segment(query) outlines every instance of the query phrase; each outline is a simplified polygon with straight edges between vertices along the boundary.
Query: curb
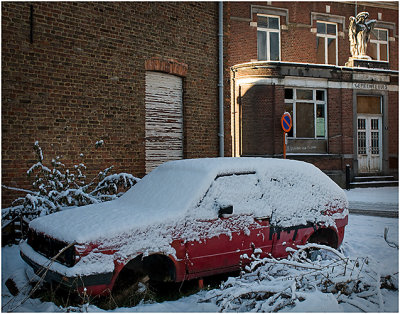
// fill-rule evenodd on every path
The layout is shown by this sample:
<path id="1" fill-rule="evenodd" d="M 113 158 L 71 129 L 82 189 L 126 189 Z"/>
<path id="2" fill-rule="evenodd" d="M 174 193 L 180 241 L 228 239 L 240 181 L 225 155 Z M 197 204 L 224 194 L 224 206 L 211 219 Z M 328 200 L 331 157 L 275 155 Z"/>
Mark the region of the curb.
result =
<path id="1" fill-rule="evenodd" d="M 392 218 L 398 218 L 398 211 L 390 211 L 374 210 L 356 209 L 349 209 L 349 213 L 352 214 L 364 215 L 373 216 L 383 217 Z"/>

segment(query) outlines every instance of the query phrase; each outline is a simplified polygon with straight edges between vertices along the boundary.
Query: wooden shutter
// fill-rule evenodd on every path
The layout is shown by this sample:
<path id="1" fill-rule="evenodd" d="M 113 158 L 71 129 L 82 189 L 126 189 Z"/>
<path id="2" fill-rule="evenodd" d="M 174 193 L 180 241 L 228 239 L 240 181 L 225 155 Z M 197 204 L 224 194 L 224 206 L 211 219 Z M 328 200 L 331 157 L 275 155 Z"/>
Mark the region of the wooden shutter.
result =
<path id="1" fill-rule="evenodd" d="M 147 71 L 146 76 L 145 110 L 146 108 L 145 129 L 146 169 L 146 174 L 159 165 L 170 160 L 183 159 L 183 119 L 182 96 L 182 78 L 172 75 L 163 73 Z"/>

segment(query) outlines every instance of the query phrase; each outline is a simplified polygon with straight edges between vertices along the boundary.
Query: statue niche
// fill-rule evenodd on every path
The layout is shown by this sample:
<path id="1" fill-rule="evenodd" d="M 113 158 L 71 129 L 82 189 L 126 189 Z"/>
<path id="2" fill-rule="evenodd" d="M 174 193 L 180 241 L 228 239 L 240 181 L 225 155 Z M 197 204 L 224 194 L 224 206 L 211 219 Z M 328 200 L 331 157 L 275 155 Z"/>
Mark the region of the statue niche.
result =
<path id="1" fill-rule="evenodd" d="M 371 32 L 375 26 L 376 20 L 372 20 L 366 21 L 369 16 L 369 12 L 361 12 L 355 17 L 351 16 L 350 18 L 349 30 L 350 50 L 351 54 L 351 58 L 356 59 L 363 59 L 372 60 L 366 53 L 367 49 L 367 45 L 369 41 Z"/>

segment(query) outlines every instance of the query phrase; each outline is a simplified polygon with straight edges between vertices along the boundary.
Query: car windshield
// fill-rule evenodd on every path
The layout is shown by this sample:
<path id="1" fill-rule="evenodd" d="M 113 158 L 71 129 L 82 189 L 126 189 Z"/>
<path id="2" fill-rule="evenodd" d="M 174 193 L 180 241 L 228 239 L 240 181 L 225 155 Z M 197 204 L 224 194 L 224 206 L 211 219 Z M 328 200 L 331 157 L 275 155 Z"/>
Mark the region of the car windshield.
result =
<path id="1" fill-rule="evenodd" d="M 214 178 L 213 175 L 199 170 L 174 167 L 158 167 L 146 176 L 120 198 L 120 201 L 126 203 L 138 211 L 148 214 L 157 214 L 166 219 L 186 212 L 189 208 L 193 208 L 199 202 L 206 192 Z"/>

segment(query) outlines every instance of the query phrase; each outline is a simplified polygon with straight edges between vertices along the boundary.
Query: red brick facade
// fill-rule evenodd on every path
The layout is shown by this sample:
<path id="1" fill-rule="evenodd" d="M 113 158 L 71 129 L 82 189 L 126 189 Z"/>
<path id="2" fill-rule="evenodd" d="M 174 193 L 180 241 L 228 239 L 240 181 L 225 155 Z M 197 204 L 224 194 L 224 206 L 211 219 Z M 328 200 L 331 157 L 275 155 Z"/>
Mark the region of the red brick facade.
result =
<path id="1" fill-rule="evenodd" d="M 398 93 L 361 88 L 353 81 L 354 73 L 350 68 L 339 69 L 341 81 L 332 78 L 331 71 L 319 66 L 284 63 L 253 62 L 234 66 L 233 82 L 235 96 L 233 122 L 236 126 L 233 136 L 233 147 L 235 156 L 247 156 L 282 157 L 283 147 L 283 133 L 280 123 L 280 119 L 284 111 L 285 97 L 284 89 L 293 87 L 293 82 L 299 84 L 295 89 L 317 89 L 326 91 L 327 127 L 326 139 L 298 139 L 288 138 L 288 158 L 303 160 L 314 164 L 334 177 L 343 174 L 347 164 L 351 165 L 356 175 L 358 171 L 357 156 L 357 96 L 370 96 L 382 98 L 382 119 L 383 127 L 381 133 L 383 165 L 381 169 L 383 173 L 397 175 L 398 145 Z M 358 69 L 356 75 L 370 79 L 387 79 L 387 73 L 372 73 L 367 69 Z M 384 88 L 388 90 L 397 90 L 397 84 L 382 84 L 374 88 Z M 284 73 L 292 72 L 292 76 L 285 75 L 283 81 L 279 83 Z M 311 72 L 317 79 L 310 75 L 304 75 L 307 71 Z M 296 80 L 301 73 L 302 80 Z M 316 82 L 316 88 L 309 85 Z M 396 78 L 397 73 L 389 72 Z M 336 181 L 343 183 L 342 177 Z M 281 69 L 273 72 L 271 68 Z M 327 85 L 322 88 L 320 84 Z M 367 85 L 371 83 L 362 83 Z"/>
<path id="2" fill-rule="evenodd" d="M 358 157 L 357 129 L 358 113 L 357 100 L 359 96 L 372 96 L 381 99 L 381 120 L 382 126 L 380 138 L 382 164 L 380 169 L 381 173 L 397 175 L 398 151 L 398 6 L 395 2 L 385 5 L 374 2 L 357 2 L 357 7 L 353 3 L 335 2 L 228 2 L 226 6 L 226 12 L 229 23 L 227 40 L 228 64 L 231 68 L 232 114 L 232 153 L 236 156 L 258 156 L 281 157 L 283 150 L 283 132 L 279 123 L 281 115 L 285 110 L 285 89 L 295 89 L 322 90 L 326 96 L 326 134 L 324 139 L 290 138 L 288 142 L 288 158 L 300 159 L 313 163 L 343 184 L 344 171 L 347 164 L 351 165 L 353 174 L 362 173 Z M 375 69 L 345 66 L 351 56 L 349 38 L 349 17 L 355 15 L 356 9 L 358 13 L 365 11 L 369 12 L 369 19 L 377 19 L 375 28 L 386 29 L 388 33 L 389 62 L 375 61 L 361 64 Z M 257 34 L 260 16 L 278 18 L 279 24 L 279 37 L 280 59 L 268 61 L 258 60 Z M 317 21 L 336 25 L 337 63 L 321 65 L 318 61 L 317 50 Z M 372 48 L 369 44 L 368 55 Z"/>
<path id="3" fill-rule="evenodd" d="M 94 174 L 108 166 L 114 165 L 115 171 L 128 172 L 140 177 L 144 174 L 145 150 L 144 146 L 145 112 L 145 70 L 152 70 L 165 72 L 183 77 L 184 129 L 184 158 L 218 156 L 218 105 L 217 91 L 218 63 L 218 4 L 209 2 L 2 2 L 2 185 L 24 188 L 29 188 L 26 172 L 34 162 L 33 143 L 38 140 L 43 149 L 46 165 L 52 157 L 59 156 L 68 167 L 79 161 L 85 163 L 90 174 Z M 3 188 L 2 206 L 7 205 L 16 196 Z M 104 139 L 104 146 L 96 149 L 95 142 Z M 31 20 L 31 4 L 33 11 Z"/>
<path id="4" fill-rule="evenodd" d="M 263 12 L 261 8 L 270 9 L 271 15 L 280 16 L 281 32 L 281 61 L 290 62 L 316 63 L 316 26 L 317 20 L 338 20 L 338 66 L 344 66 L 350 56 L 350 48 L 348 36 L 349 17 L 355 15 L 355 9 L 359 12 L 368 11 L 371 19 L 377 19 L 377 27 L 389 29 L 389 51 L 390 69 L 398 71 L 398 9 L 392 9 L 396 5 L 395 1 L 390 9 L 375 2 L 368 5 L 364 2 L 357 2 L 357 8 L 352 3 L 338 2 L 287 1 L 283 2 L 230 2 L 226 4 L 230 26 L 228 49 L 229 60 L 228 65 L 232 66 L 236 64 L 257 60 L 257 12 Z M 381 19 L 378 18 L 378 13 L 381 13 Z M 330 9 L 327 14 L 327 5 Z"/>
<path id="5" fill-rule="evenodd" d="M 48 165 L 51 157 L 60 156 L 67 167 L 80 162 L 86 163 L 90 176 L 113 164 L 116 171 L 129 172 L 140 177 L 145 174 L 145 71 L 157 71 L 183 77 L 183 158 L 218 156 L 218 3 L 211 2 L 2 2 L 2 183 L 7 186 L 29 188 L 26 171 L 35 161 L 32 146 L 38 140 L 45 154 L 45 161 Z M 353 90 L 351 83 L 370 84 L 373 71 L 342 70 L 350 55 L 348 35 L 349 17 L 355 15 L 355 5 L 348 2 L 294 2 L 224 2 L 224 130 L 225 156 L 237 155 L 238 146 L 242 145 L 249 155 L 281 156 L 283 142 L 279 119 L 284 109 L 286 80 L 293 78 L 322 79 L 326 84 L 327 110 L 327 125 L 326 154 L 322 156 L 296 156 L 313 163 L 328 172 L 342 172 L 347 163 L 354 164 L 355 140 L 355 97 L 364 93 L 368 89 Z M 372 91 L 384 99 L 384 160 L 386 172 L 397 172 L 398 152 L 398 8 L 393 4 L 357 2 L 357 12 L 368 11 L 371 19 L 377 19 L 379 27 L 387 29 L 389 37 L 389 69 L 378 74 L 384 81 L 377 84 L 389 89 Z M 283 72 L 280 65 L 235 68 L 239 64 L 257 61 L 257 16 L 259 12 L 279 17 L 280 31 L 280 61 L 289 65 Z M 337 23 L 338 66 L 316 66 L 316 22 L 322 19 Z M 238 79 L 252 76 L 271 80 L 255 87 L 250 83 L 236 85 Z M 2 188 L 2 206 L 8 206 L 16 194 Z M 243 114 L 242 130 L 236 120 L 239 114 Z M 95 142 L 104 139 L 105 145 L 96 149 Z"/>

